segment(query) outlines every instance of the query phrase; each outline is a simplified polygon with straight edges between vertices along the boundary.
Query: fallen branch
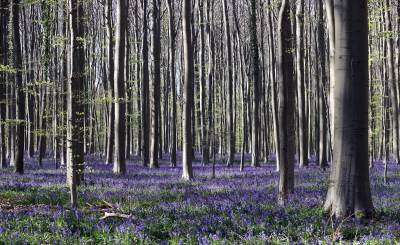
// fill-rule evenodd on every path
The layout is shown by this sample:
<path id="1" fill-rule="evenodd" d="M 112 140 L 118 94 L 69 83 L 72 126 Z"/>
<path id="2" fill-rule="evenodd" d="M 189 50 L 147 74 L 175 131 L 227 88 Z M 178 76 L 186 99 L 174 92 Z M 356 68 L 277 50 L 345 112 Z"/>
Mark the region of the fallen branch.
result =
<path id="1" fill-rule="evenodd" d="M 104 216 L 99 219 L 102 220 L 103 220 L 107 218 L 111 218 L 114 217 L 119 218 L 128 219 L 132 217 L 132 215 L 128 215 L 119 213 L 111 213 L 105 212 Z"/>

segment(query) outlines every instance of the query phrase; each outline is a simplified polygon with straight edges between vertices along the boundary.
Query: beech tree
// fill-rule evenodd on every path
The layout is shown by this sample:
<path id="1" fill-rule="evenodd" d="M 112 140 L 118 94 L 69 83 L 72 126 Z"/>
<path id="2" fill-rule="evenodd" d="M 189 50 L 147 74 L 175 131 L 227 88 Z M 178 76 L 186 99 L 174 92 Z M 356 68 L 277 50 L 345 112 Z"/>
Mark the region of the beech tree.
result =
<path id="1" fill-rule="evenodd" d="M 365 217 L 371 216 L 374 210 L 371 195 L 369 178 L 368 155 L 368 61 L 368 12 L 367 1 L 361 0 L 350 1 L 342 0 L 334 0 L 335 10 L 335 86 L 334 90 L 335 102 L 335 126 L 333 160 L 333 166 L 331 174 L 331 184 L 324 207 L 337 217 L 343 218 L 356 213 Z"/>
<path id="2" fill-rule="evenodd" d="M 290 6 L 288 0 L 282 0 L 281 7 L 279 14 L 278 27 L 278 67 L 279 89 L 279 152 L 279 169 L 280 173 L 279 188 L 279 204 L 284 205 L 288 199 L 288 195 L 294 191 L 294 157 L 295 153 L 294 128 L 294 109 L 295 105 L 294 96 L 295 96 L 293 70 L 293 54 L 291 53 L 292 43 L 290 13 Z"/>
<path id="3" fill-rule="evenodd" d="M 126 0 L 119 0 L 116 7 L 116 18 L 117 20 L 116 24 L 115 43 L 114 84 L 115 121 L 114 128 L 114 138 L 115 136 L 114 145 L 114 164 L 113 171 L 117 174 L 126 174 L 125 144 L 126 130 L 125 126 L 126 120 L 126 109 L 125 86 L 125 75 L 124 71 L 125 67 L 125 47 L 126 31 L 127 5 Z"/>
<path id="4" fill-rule="evenodd" d="M 184 55 L 184 68 L 183 107 L 183 157 L 182 161 L 183 167 L 183 171 L 182 178 L 185 180 L 190 180 L 193 178 L 192 159 L 193 154 L 192 149 L 192 122 L 193 100 L 194 69 L 194 64 L 192 42 L 191 17 L 192 12 L 192 6 L 191 0 L 182 0 L 182 7 L 183 14 L 182 23 L 183 41 Z"/>
<path id="5" fill-rule="evenodd" d="M 70 14 L 69 19 L 70 46 L 69 53 L 69 67 L 70 71 L 68 80 L 67 91 L 68 104 L 67 109 L 68 118 L 67 127 L 67 181 L 70 189 L 71 197 L 71 204 L 74 208 L 77 204 L 77 185 L 80 183 L 79 170 L 84 163 L 84 136 L 83 132 L 84 126 L 84 117 L 83 94 L 82 94 L 85 76 L 84 71 L 85 66 L 84 43 L 84 24 L 83 24 L 85 13 L 81 1 L 75 0 L 70 0 L 69 5 Z"/>
<path id="6" fill-rule="evenodd" d="M 259 134 L 258 130 L 259 126 L 259 91 L 260 85 L 259 62 L 259 53 L 257 33 L 256 3 L 256 0 L 250 0 L 250 19 L 249 23 L 250 35 L 250 52 L 251 66 L 250 64 L 253 97 L 252 108 L 253 106 L 252 117 L 252 122 L 251 143 L 252 141 L 251 148 L 252 159 L 251 162 L 253 167 L 259 167 L 259 157 L 258 153 L 259 145 Z"/>

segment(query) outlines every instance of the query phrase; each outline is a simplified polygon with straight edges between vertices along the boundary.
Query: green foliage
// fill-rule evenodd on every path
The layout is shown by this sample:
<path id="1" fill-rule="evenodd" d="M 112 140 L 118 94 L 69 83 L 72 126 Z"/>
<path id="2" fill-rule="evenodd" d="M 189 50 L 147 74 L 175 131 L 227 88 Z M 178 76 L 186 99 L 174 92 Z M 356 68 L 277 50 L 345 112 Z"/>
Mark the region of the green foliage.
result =
<path id="1" fill-rule="evenodd" d="M 0 64 L 0 73 L 5 73 L 14 74 L 16 73 L 16 69 L 14 67 L 6 65 Z"/>

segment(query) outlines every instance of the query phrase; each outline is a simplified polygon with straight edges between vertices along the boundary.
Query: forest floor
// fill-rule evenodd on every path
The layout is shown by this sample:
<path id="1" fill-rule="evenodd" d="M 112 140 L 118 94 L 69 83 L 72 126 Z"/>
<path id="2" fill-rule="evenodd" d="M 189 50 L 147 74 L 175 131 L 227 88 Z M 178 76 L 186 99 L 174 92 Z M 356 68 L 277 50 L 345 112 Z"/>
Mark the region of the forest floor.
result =
<path id="1" fill-rule="evenodd" d="M 27 163 L 26 174 L 22 176 L 12 173 L 11 170 L 0 171 L 0 244 L 18 243 L 41 244 L 148 244 L 160 243 L 179 244 L 238 244 L 293 243 L 321 243 L 342 240 L 374 244 L 386 244 L 400 243 L 400 166 L 392 164 L 389 167 L 388 184 L 384 185 L 382 177 L 383 169 L 382 163 L 377 162 L 371 174 L 373 200 L 376 208 L 376 218 L 367 224 L 362 224 L 350 218 L 344 222 L 334 222 L 322 208 L 328 185 L 329 170 L 324 172 L 312 163 L 307 169 L 296 169 L 296 190 L 289 203 L 284 209 L 276 204 L 278 175 L 274 170 L 274 163 L 256 169 L 248 167 L 241 173 L 238 166 L 228 168 L 224 165 L 216 165 L 216 179 L 211 178 L 212 166 L 202 166 L 197 162 L 194 166 L 195 180 L 189 183 L 181 181 L 181 168 L 171 168 L 165 160 L 159 169 L 143 168 L 138 160 L 128 161 L 128 175 L 119 177 L 112 174 L 112 166 L 106 165 L 95 157 L 88 157 L 85 173 L 85 182 L 79 189 L 79 208 L 75 210 L 69 209 L 69 193 L 65 183 L 65 169 L 55 169 L 51 161 L 46 162 L 43 169 L 39 169 L 34 161 Z M 106 212 L 121 216 L 102 219 Z"/>

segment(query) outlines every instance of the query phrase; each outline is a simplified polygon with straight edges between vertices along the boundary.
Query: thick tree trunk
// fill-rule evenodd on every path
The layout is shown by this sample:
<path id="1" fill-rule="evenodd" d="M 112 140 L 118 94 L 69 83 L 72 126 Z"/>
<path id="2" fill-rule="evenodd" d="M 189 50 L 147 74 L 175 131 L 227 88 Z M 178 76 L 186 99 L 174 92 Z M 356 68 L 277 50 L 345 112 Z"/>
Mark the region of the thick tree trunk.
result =
<path id="1" fill-rule="evenodd" d="M 354 214 L 361 214 L 369 216 L 373 213 L 373 207 L 370 188 L 368 160 L 368 16 L 367 1 L 361 0 L 348 1 L 344 0 L 335 0 L 335 80 L 335 125 L 333 162 L 333 167 L 331 175 L 331 183 L 325 204 L 325 208 L 338 218 L 344 218 Z"/>
<path id="2" fill-rule="evenodd" d="M 84 106 L 82 102 L 83 94 L 82 95 L 85 75 L 85 55 L 83 42 L 81 41 L 84 37 L 84 26 L 82 25 L 84 13 L 82 4 L 76 0 L 70 0 L 70 19 L 70 44 L 71 46 L 69 51 L 70 57 L 70 65 L 69 69 L 70 71 L 68 83 L 68 105 L 67 150 L 67 181 L 70 189 L 71 197 L 71 204 L 74 208 L 77 204 L 77 186 L 79 182 L 79 175 L 78 171 L 84 163 L 84 118 Z"/>
<path id="3" fill-rule="evenodd" d="M 281 205 L 285 205 L 288 199 L 288 195 L 294 191 L 294 160 L 295 150 L 295 135 L 294 131 L 295 127 L 294 116 L 294 110 L 295 104 L 294 98 L 295 94 L 293 70 L 293 56 L 291 52 L 292 45 L 291 38 L 290 6 L 288 0 L 283 0 L 282 3 L 279 15 L 278 30 L 278 68 L 279 90 L 279 108 L 278 112 L 279 118 L 279 166 L 280 170 L 279 191 L 279 195 L 278 200 Z"/>

